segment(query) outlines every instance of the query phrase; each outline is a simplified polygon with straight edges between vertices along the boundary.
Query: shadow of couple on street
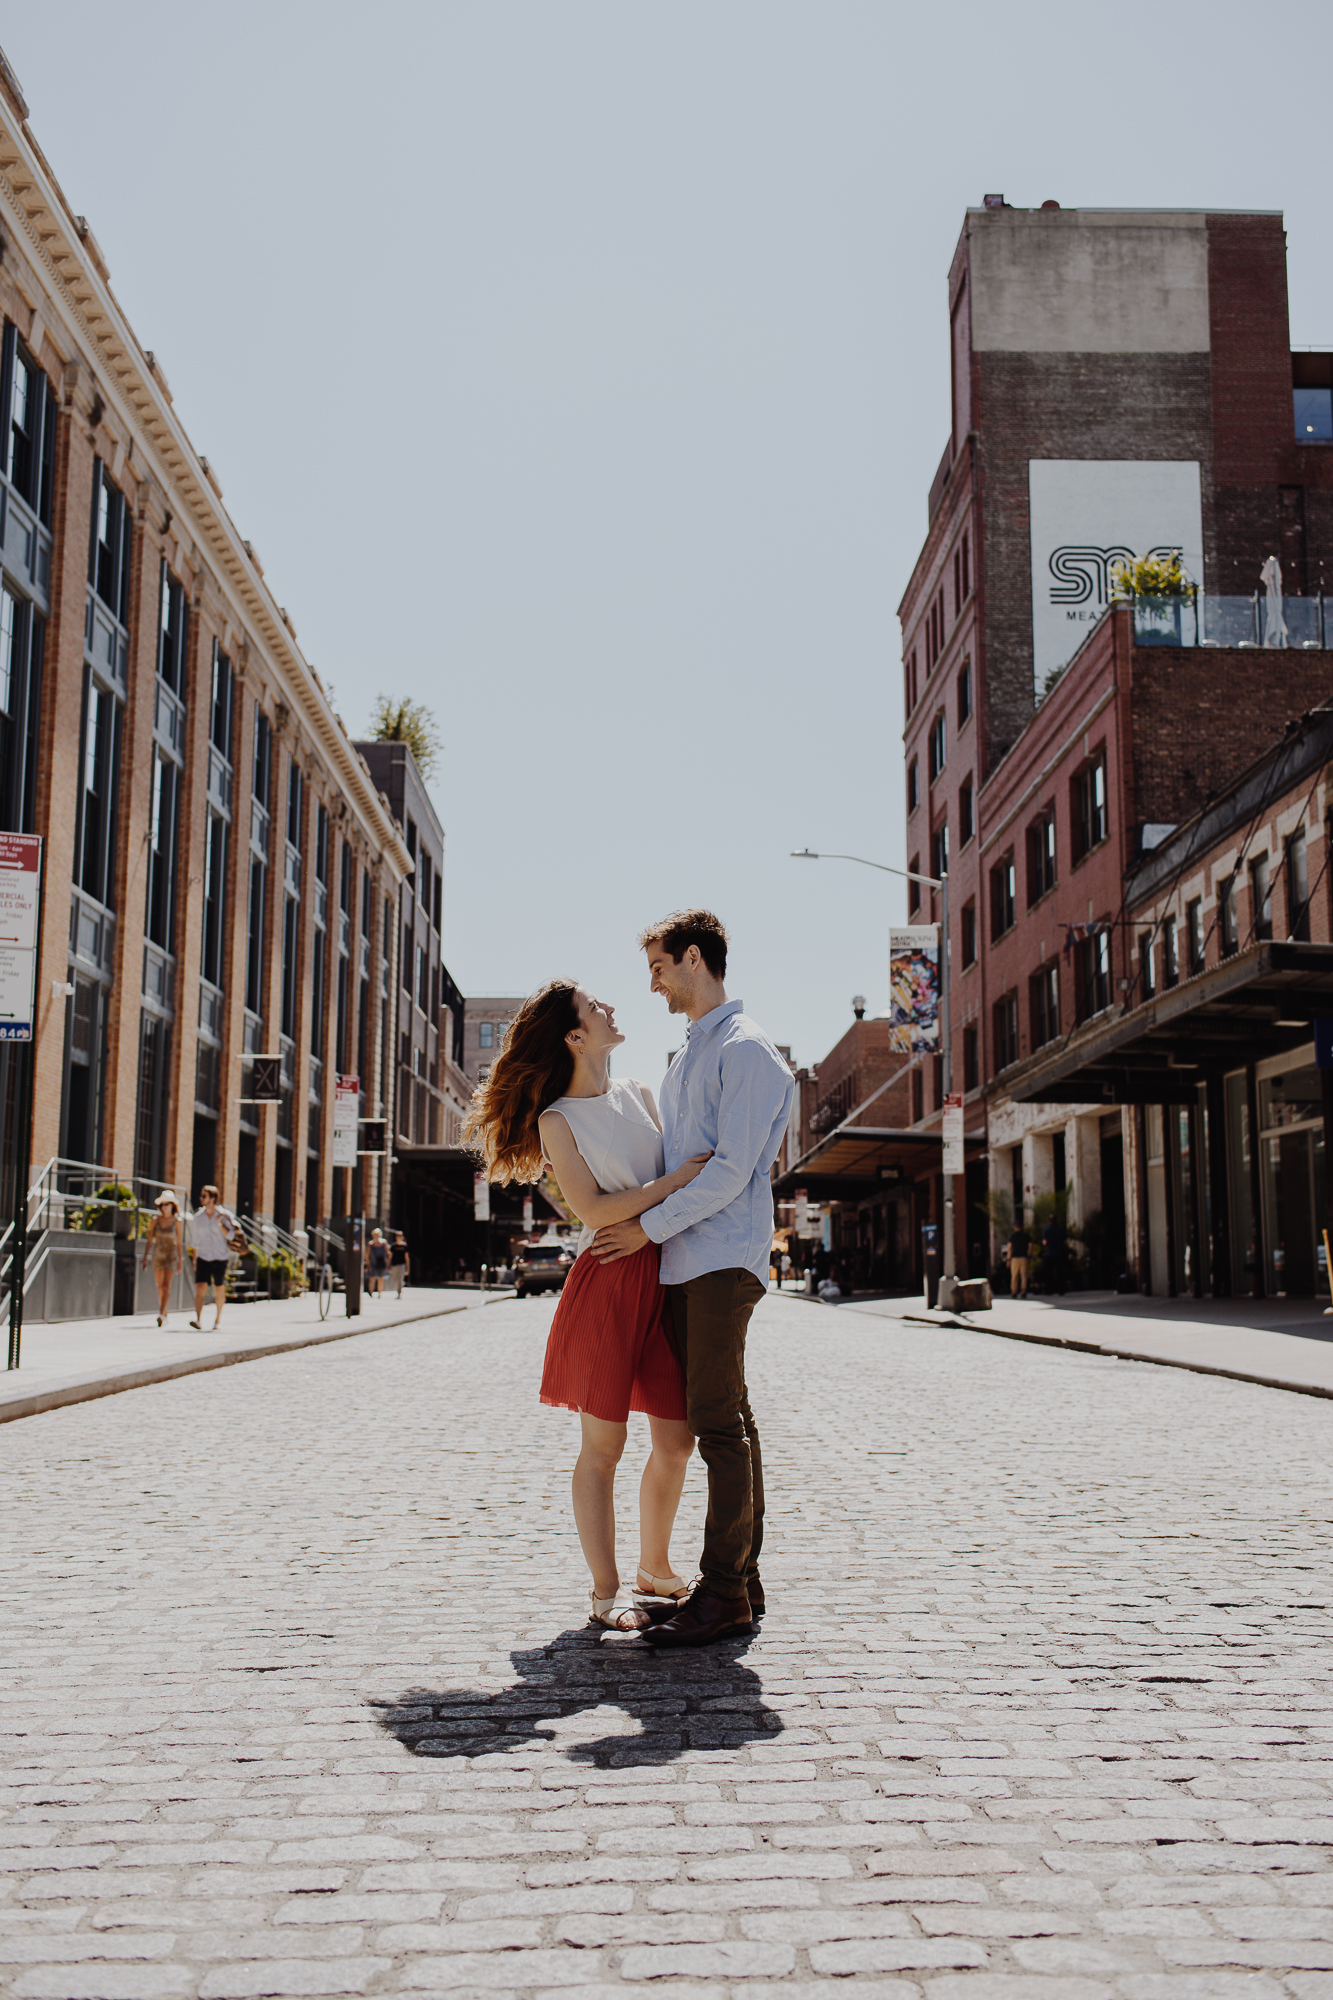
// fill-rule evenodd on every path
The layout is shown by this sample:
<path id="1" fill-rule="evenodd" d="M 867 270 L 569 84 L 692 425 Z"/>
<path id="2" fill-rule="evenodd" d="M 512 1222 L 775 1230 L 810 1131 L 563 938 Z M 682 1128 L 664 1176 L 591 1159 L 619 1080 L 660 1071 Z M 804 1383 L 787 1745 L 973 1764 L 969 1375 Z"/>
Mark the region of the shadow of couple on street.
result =
<path id="1" fill-rule="evenodd" d="M 370 1703 L 382 1728 L 416 1756 L 457 1757 L 501 1753 L 544 1743 L 563 1749 L 570 1760 L 609 1768 L 668 1762 L 692 1749 L 736 1747 L 775 1736 L 783 1728 L 779 1715 L 765 1705 L 758 1676 L 742 1662 L 753 1634 L 703 1648 L 655 1650 L 634 1639 L 604 1639 L 594 1626 L 564 1631 L 544 1644 L 510 1653 L 516 1677 L 512 1686 L 494 1692 L 411 1689 L 391 1701 Z M 567 1725 L 584 1716 L 590 1729 L 610 1725 L 615 1709 L 639 1730 L 612 1727 L 590 1737 Z"/>

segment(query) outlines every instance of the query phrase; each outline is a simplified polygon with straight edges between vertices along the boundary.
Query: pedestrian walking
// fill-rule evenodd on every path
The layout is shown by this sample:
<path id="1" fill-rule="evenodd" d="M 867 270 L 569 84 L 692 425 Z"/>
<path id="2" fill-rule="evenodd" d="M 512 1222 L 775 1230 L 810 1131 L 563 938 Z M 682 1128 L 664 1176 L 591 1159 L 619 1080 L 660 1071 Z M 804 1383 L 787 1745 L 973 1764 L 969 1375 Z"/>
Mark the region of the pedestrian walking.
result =
<path id="1" fill-rule="evenodd" d="M 399 1230 L 394 1232 L 394 1240 L 390 1250 L 390 1268 L 389 1273 L 396 1299 L 401 1302 L 405 1280 L 410 1274 L 410 1259 L 404 1233 Z"/>
<path id="2" fill-rule="evenodd" d="M 685 1374 L 688 1420 L 708 1473 L 708 1509 L 698 1586 L 678 1612 L 648 1627 L 646 1642 L 663 1646 L 696 1645 L 749 1629 L 766 1602 L 758 1566 L 763 1537 L 764 1495 L 760 1441 L 745 1382 L 745 1342 L 750 1316 L 765 1290 L 775 1223 L 770 1173 L 787 1127 L 794 1091 L 793 1071 L 766 1034 L 725 991 L 728 934 L 714 913 L 697 909 L 674 914 L 640 934 L 653 992 L 665 996 L 670 1012 L 689 1019 L 685 1048 L 672 1063 L 661 1090 L 666 1165 L 682 1164 L 688 1156 L 712 1155 L 692 1183 L 633 1218 L 598 1229 L 592 1253 L 606 1261 L 636 1258 L 645 1247 L 661 1243 L 661 1273 L 669 1301 L 673 1339 Z"/>
<path id="3" fill-rule="evenodd" d="M 147 1269 L 151 1260 L 159 1300 L 158 1327 L 165 1325 L 169 1307 L 170 1291 L 176 1275 L 183 1268 L 184 1258 L 182 1232 L 179 1209 L 174 1195 L 164 1190 L 156 1199 L 157 1214 L 150 1225 L 144 1241 L 142 1268 Z"/>
<path id="4" fill-rule="evenodd" d="M 209 1183 L 200 1189 L 200 1207 L 189 1217 L 188 1230 L 189 1253 L 194 1265 L 195 1307 L 191 1327 L 202 1331 L 202 1312 L 209 1283 L 214 1287 L 215 1329 L 220 1323 L 225 1297 L 225 1287 L 230 1257 L 244 1239 L 233 1214 L 219 1205 L 219 1190 Z"/>
<path id="5" fill-rule="evenodd" d="M 1028 1291 L 1031 1236 L 1020 1215 L 1008 1239 L 1008 1256 L 1010 1280 L 1010 1296 L 1015 1297 L 1027 1297 Z"/>
<path id="6" fill-rule="evenodd" d="M 385 1277 L 390 1267 L 390 1256 L 389 1247 L 380 1228 L 376 1227 L 372 1231 L 365 1255 L 368 1294 L 382 1298 Z"/>
<path id="7" fill-rule="evenodd" d="M 626 1038 L 615 1026 L 614 1008 L 566 978 L 545 985 L 520 1007 L 463 1130 L 477 1144 L 491 1182 L 536 1182 L 549 1164 L 583 1228 L 576 1259 L 560 1297 L 547 1345 L 539 1400 L 580 1415 L 581 1446 L 571 1482 L 575 1524 L 591 1574 L 592 1622 L 623 1631 L 646 1629 L 652 1615 L 643 1605 L 617 1610 L 620 1581 L 615 1542 L 614 1482 L 632 1408 L 648 1416 L 652 1447 L 640 1484 L 639 1595 L 672 1608 L 688 1589 L 671 1564 L 669 1541 L 694 1440 L 687 1421 L 683 1374 L 667 1331 L 657 1246 L 645 1237 L 632 1254 L 605 1265 L 590 1253 L 596 1228 L 636 1217 L 687 1187 L 702 1172 L 705 1156 L 683 1162 L 670 1175 L 663 1171 L 663 1138 L 653 1094 L 642 1082 L 609 1078 L 609 1056 Z"/>

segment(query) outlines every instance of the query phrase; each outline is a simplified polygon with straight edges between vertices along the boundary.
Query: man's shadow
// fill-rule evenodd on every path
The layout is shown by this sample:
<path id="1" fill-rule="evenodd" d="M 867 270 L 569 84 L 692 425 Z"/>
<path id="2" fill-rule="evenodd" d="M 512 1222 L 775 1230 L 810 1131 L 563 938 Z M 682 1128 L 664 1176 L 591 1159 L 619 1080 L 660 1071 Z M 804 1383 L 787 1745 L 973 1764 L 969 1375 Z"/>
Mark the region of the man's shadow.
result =
<path id="1" fill-rule="evenodd" d="M 545 1645 L 510 1653 L 517 1678 L 512 1686 L 496 1693 L 412 1689 L 392 1701 L 370 1703 L 382 1728 L 417 1756 L 473 1756 L 525 1748 L 537 1743 L 561 1745 L 571 1760 L 608 1768 L 670 1762 L 688 1750 L 735 1747 L 774 1736 L 783 1726 L 779 1715 L 764 1704 L 758 1676 L 741 1662 L 751 1635 L 699 1649 L 656 1651 L 634 1640 L 603 1640 L 593 1627 L 564 1631 Z M 641 1734 L 612 1732 L 586 1739 L 560 1724 L 585 1713 L 592 1724 L 605 1709 L 617 1709 L 639 1725 Z"/>

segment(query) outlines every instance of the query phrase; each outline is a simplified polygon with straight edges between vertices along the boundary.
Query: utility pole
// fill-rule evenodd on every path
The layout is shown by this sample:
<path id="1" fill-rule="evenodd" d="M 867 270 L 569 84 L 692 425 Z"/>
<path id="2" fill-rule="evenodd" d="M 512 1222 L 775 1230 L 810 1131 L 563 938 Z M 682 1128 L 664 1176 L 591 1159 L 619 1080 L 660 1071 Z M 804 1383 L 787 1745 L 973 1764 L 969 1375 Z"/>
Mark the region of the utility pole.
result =
<path id="1" fill-rule="evenodd" d="M 940 1017 L 943 1094 L 946 1100 L 952 1093 L 952 1060 L 950 1015 L 948 877 L 936 878 L 845 854 L 816 853 L 807 849 L 792 852 L 792 858 L 840 859 L 867 866 L 928 887 L 939 892 L 941 901 L 941 918 L 939 943 Z M 947 1172 L 942 1175 L 944 1196 L 944 1238 L 941 1255 L 941 1281 L 956 1279 L 954 1228 L 954 1174 Z"/>

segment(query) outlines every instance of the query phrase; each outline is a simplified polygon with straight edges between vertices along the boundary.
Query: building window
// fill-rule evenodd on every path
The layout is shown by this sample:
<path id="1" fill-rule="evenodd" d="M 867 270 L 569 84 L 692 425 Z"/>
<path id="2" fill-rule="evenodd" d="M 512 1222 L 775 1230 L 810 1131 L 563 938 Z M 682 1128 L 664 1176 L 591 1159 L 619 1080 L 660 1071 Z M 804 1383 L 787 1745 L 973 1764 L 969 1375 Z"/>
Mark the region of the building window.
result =
<path id="1" fill-rule="evenodd" d="M 1142 990 L 1142 997 L 1145 1001 L 1154 997 L 1156 989 L 1154 975 L 1154 937 L 1151 930 L 1140 934 L 1139 943 L 1140 975 Z"/>
<path id="2" fill-rule="evenodd" d="M 172 693 L 179 695 L 184 691 L 189 614 L 182 584 L 170 573 L 164 560 L 161 565 L 160 618 L 158 657 L 158 674 Z"/>
<path id="3" fill-rule="evenodd" d="M 947 821 L 943 821 L 932 832 L 932 844 L 931 873 L 938 879 L 943 879 L 949 873 L 949 845 Z"/>
<path id="4" fill-rule="evenodd" d="M 1047 961 L 1029 981 L 1031 1046 L 1036 1049 L 1057 1038 L 1060 1031 L 1058 983 L 1058 967 L 1056 961 Z"/>
<path id="5" fill-rule="evenodd" d="M 266 886 L 266 865 L 260 858 L 251 854 L 250 867 L 245 1006 L 255 1016 L 262 1014 L 262 967 L 264 932 L 264 905 Z"/>
<path id="6" fill-rule="evenodd" d="M 94 681 L 90 671 L 85 669 L 82 729 L 82 780 L 76 848 L 78 856 L 77 880 L 84 892 L 107 908 L 114 908 L 119 756 L 121 732 L 121 708 L 114 695 Z"/>
<path id="7" fill-rule="evenodd" d="M 210 701 L 210 739 L 213 747 L 228 764 L 231 760 L 233 675 L 230 659 L 218 647 L 215 640 L 213 650 Z"/>
<path id="8" fill-rule="evenodd" d="M 1188 943 L 1190 975 L 1194 975 L 1204 970 L 1205 946 L 1205 936 L 1203 923 L 1202 902 L 1200 898 L 1194 898 L 1186 904 L 1186 928 Z"/>
<path id="9" fill-rule="evenodd" d="M 1161 928 L 1162 944 L 1162 979 L 1164 988 L 1172 988 L 1178 983 L 1179 969 L 1177 927 L 1174 915 L 1164 918 Z"/>
<path id="10" fill-rule="evenodd" d="M 1056 885 L 1056 848 L 1054 811 L 1048 808 L 1028 827 L 1026 839 L 1029 908 Z"/>
<path id="11" fill-rule="evenodd" d="M 970 543 L 969 535 L 966 530 L 961 539 L 961 570 L 963 602 L 971 595 Z"/>
<path id="12" fill-rule="evenodd" d="M 909 763 L 907 774 L 907 804 L 909 813 L 916 810 L 919 803 L 919 782 L 918 761 L 914 756 Z"/>
<path id="13" fill-rule="evenodd" d="M 906 710 L 909 717 L 915 708 L 918 698 L 918 663 L 917 652 L 914 647 L 905 663 L 905 700 Z"/>
<path id="14" fill-rule="evenodd" d="M 1285 853 L 1288 930 L 1290 938 L 1300 941 L 1310 941 L 1309 903 L 1309 893 L 1305 833 L 1299 830 L 1288 839 Z"/>
<path id="15" fill-rule="evenodd" d="M 147 911 L 146 927 L 148 938 L 167 952 L 174 950 L 174 899 L 180 774 L 176 765 L 156 745 L 152 753 L 153 761 L 149 832 Z"/>
<path id="16" fill-rule="evenodd" d="M 977 914 L 975 901 L 970 901 L 961 908 L 961 932 L 962 964 L 965 969 L 975 964 L 977 957 Z"/>
<path id="17" fill-rule="evenodd" d="M 0 827 L 7 831 L 30 831 L 33 823 L 40 700 L 45 623 L 33 606 L 0 586 Z"/>
<path id="18" fill-rule="evenodd" d="M 132 519 L 123 495 L 108 479 L 102 461 L 98 458 L 94 464 L 93 509 L 93 536 L 89 569 L 89 584 L 122 626 L 128 627 L 131 565 Z"/>
<path id="19" fill-rule="evenodd" d="M 44 373 L 18 338 L 12 323 L 5 328 L 3 370 L 8 399 L 9 420 L 5 442 L 5 474 L 13 488 L 46 526 L 50 524 L 56 423 L 56 399 Z"/>
<path id="20" fill-rule="evenodd" d="M 969 776 L 960 786 L 959 803 L 960 847 L 965 846 L 971 841 L 975 832 L 974 791 L 972 778 Z"/>
<path id="21" fill-rule="evenodd" d="M 993 1027 L 996 1070 L 1003 1070 L 1019 1059 L 1018 1002 L 1017 992 L 1012 992 L 1001 997 L 995 1004 L 993 1010 Z"/>
<path id="22" fill-rule="evenodd" d="M 284 896 L 282 975 L 281 1034 L 294 1040 L 296 1033 L 297 981 L 297 953 L 299 934 L 299 903 L 294 896 Z"/>
<path id="23" fill-rule="evenodd" d="M 912 1122 L 919 1123 L 925 1115 L 924 1098 L 924 1068 L 922 1064 L 918 1064 L 911 1073 L 911 1088 Z"/>
<path id="24" fill-rule="evenodd" d="M 960 729 L 970 718 L 972 711 L 972 676 L 970 659 L 965 659 L 957 678 L 957 721 Z"/>
<path id="25" fill-rule="evenodd" d="M 485 1049 L 492 1049 L 494 1045 L 494 1028 L 491 1022 L 487 1021 L 479 1024 L 479 1047 Z"/>
<path id="26" fill-rule="evenodd" d="M 1015 924 L 1015 867 L 1013 855 L 1011 851 L 992 869 L 990 874 L 992 939 L 996 940 L 1007 932 Z"/>
<path id="27" fill-rule="evenodd" d="M 919 911 L 921 900 L 921 884 L 918 879 L 920 872 L 920 855 L 912 855 L 909 865 L 908 901 L 909 914 L 915 915 Z"/>
<path id="28" fill-rule="evenodd" d="M 1078 947 L 1080 1020 L 1086 1021 L 1109 1006 L 1111 994 L 1110 931 L 1103 929 L 1079 941 Z"/>
<path id="29" fill-rule="evenodd" d="M 289 786 L 286 842 L 298 856 L 302 851 L 302 839 L 304 784 L 303 773 L 294 759 L 289 765 Z"/>
<path id="30" fill-rule="evenodd" d="M 1233 955 L 1239 949 L 1239 930 L 1236 900 L 1236 878 L 1234 873 L 1220 881 L 1217 891 L 1220 914 L 1221 948 L 1223 956 Z"/>
<path id="31" fill-rule="evenodd" d="M 1072 823 L 1074 832 L 1075 860 L 1079 860 L 1107 837 L 1108 825 L 1105 758 L 1103 754 L 1075 776 L 1072 782 Z"/>
<path id="32" fill-rule="evenodd" d="M 253 797 L 267 809 L 269 797 L 272 731 L 269 721 L 262 711 L 256 711 L 252 785 Z"/>
<path id="33" fill-rule="evenodd" d="M 963 1052 L 963 1083 L 965 1093 L 978 1089 L 980 1083 L 979 1066 L 979 1033 L 976 1025 L 972 1024 L 964 1027 L 962 1040 Z"/>
<path id="34" fill-rule="evenodd" d="M 1293 388 L 1295 438 L 1301 442 L 1322 441 L 1333 441 L 1333 386 L 1315 386 Z"/>
<path id="35" fill-rule="evenodd" d="M 1266 854 L 1253 860 L 1249 865 L 1252 911 L 1253 936 L 1259 941 L 1270 941 L 1273 934 L 1271 896 L 1271 884 L 1268 858 Z"/>
<path id="36" fill-rule="evenodd" d="M 224 910 L 228 825 L 221 815 L 210 813 L 208 817 L 204 861 L 204 911 L 201 971 L 203 979 L 220 989 L 223 960 Z"/>
<path id="37" fill-rule="evenodd" d="M 171 1030 L 166 1020 L 145 1011 L 141 1015 L 141 1038 L 136 1153 L 136 1174 L 143 1179 L 160 1185 L 165 1171 L 169 1097 Z"/>
<path id="38" fill-rule="evenodd" d="M 943 771 L 947 756 L 946 723 L 944 711 L 940 710 L 931 727 L 928 740 L 928 762 L 930 779 L 933 783 Z"/>

